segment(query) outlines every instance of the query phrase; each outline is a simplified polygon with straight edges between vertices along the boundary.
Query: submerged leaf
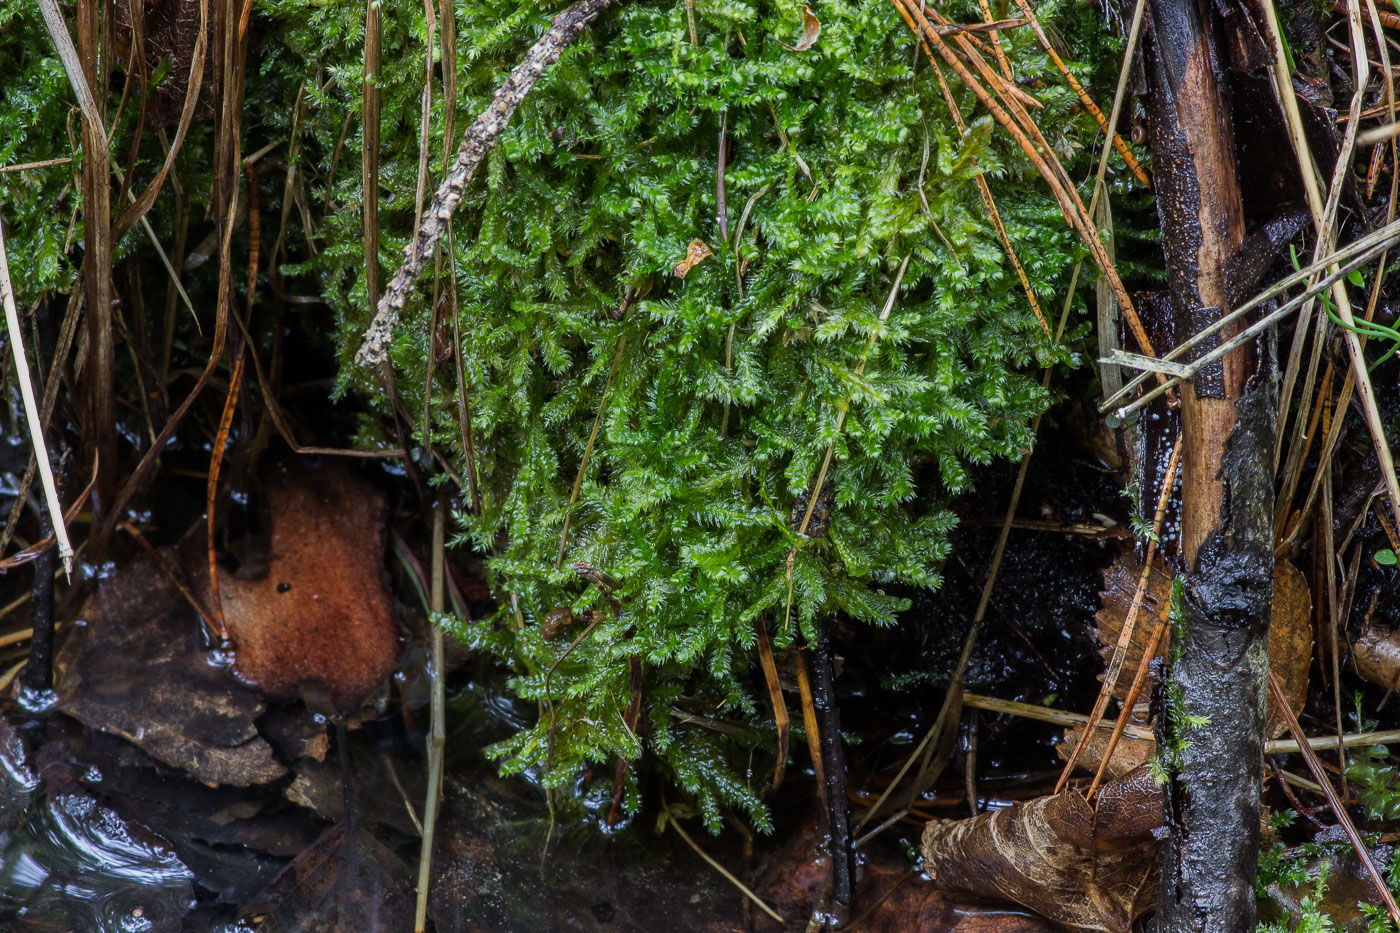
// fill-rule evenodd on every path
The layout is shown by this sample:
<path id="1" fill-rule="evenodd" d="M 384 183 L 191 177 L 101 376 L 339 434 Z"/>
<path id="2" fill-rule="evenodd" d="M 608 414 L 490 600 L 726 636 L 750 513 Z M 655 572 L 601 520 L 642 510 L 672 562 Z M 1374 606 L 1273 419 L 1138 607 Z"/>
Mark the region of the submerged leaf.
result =
<path id="1" fill-rule="evenodd" d="M 56 658 L 56 688 L 60 699 L 58 708 L 88 726 L 126 739 L 162 762 L 185 770 L 203 783 L 242 786 L 265 783 L 286 774 L 267 743 L 258 735 L 254 722 L 266 706 L 254 691 L 237 681 L 226 668 L 211 664 L 201 641 L 199 616 L 189 607 L 155 557 L 142 556 L 120 570 L 79 610 L 78 623 Z"/>

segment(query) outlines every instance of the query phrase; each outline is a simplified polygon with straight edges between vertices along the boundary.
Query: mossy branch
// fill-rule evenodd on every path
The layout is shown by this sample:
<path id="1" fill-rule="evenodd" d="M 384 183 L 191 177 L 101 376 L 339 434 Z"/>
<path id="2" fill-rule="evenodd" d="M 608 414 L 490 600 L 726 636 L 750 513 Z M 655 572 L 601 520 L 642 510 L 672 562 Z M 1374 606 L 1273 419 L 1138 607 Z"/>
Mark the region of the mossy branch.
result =
<path id="1" fill-rule="evenodd" d="M 386 358 L 394 327 L 411 291 L 463 197 L 468 183 L 488 152 L 497 144 L 511 117 L 543 73 L 577 38 L 584 28 L 611 4 L 614 0 L 578 0 L 555 17 L 550 28 L 535 44 L 493 96 L 491 104 L 479 115 L 465 135 L 453 165 L 436 192 L 432 205 L 425 213 L 418 230 L 418 236 L 405 247 L 403 263 L 379 300 L 377 310 L 356 357 L 357 364 L 366 367 L 378 366 Z"/>

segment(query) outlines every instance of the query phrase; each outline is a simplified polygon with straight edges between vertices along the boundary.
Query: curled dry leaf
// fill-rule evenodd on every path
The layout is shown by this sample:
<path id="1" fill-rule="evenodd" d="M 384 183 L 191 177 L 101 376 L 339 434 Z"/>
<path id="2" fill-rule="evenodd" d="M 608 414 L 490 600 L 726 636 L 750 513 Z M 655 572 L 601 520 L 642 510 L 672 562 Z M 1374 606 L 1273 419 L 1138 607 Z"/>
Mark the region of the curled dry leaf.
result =
<path id="1" fill-rule="evenodd" d="M 703 240 L 697 238 L 691 241 L 687 249 L 686 257 L 674 266 L 674 276 L 683 280 L 692 268 L 713 254 L 711 250 Z"/>
<path id="2" fill-rule="evenodd" d="M 954 898 L 1017 903 L 1055 922 L 1079 930 L 1121 933 L 1154 906 L 1158 887 L 1158 846 L 1155 836 L 1162 822 L 1162 793 L 1144 768 L 1128 777 L 1105 785 L 1093 807 L 1075 790 L 1015 804 L 995 812 L 957 821 L 931 820 L 925 827 L 922 843 L 924 866 L 935 886 Z"/>
<path id="3" fill-rule="evenodd" d="M 271 696 L 292 700 L 308 682 L 322 684 L 336 706 L 344 711 L 390 675 L 399 651 L 398 625 L 381 572 L 387 506 L 380 493 L 337 464 L 314 469 L 296 462 L 275 467 L 266 485 L 271 518 L 267 574 L 254 581 L 221 575 L 219 583 L 225 619 L 235 644 L 236 673 Z M 202 601 L 211 602 L 207 574 L 186 565 Z"/>
<path id="4" fill-rule="evenodd" d="M 819 37 L 822 29 L 821 23 L 809 6 L 804 5 L 802 10 L 803 30 L 802 35 L 796 46 L 783 44 L 784 49 L 798 52 L 807 50 L 813 46 Z"/>
<path id="5" fill-rule="evenodd" d="M 1311 597 L 1306 580 L 1298 569 L 1286 561 L 1276 562 L 1269 640 L 1269 654 L 1271 669 L 1280 682 L 1295 714 L 1301 711 L 1306 695 L 1308 672 L 1312 654 Z M 1129 552 L 1125 552 L 1103 571 L 1102 607 L 1096 617 L 1096 631 L 1105 661 L 1109 660 L 1131 606 L 1141 569 Z M 1171 583 L 1169 575 L 1155 564 L 1148 577 L 1148 584 L 1121 672 L 1113 687 L 1113 696 L 1121 701 L 1126 697 L 1154 626 L 1168 615 Z M 1267 726 L 1269 738 L 1277 737 L 1286 729 L 1282 717 L 1274 710 L 1271 698 Z M 1165 657 L 1168 643 L 1163 639 L 1158 650 L 1158 657 Z"/>

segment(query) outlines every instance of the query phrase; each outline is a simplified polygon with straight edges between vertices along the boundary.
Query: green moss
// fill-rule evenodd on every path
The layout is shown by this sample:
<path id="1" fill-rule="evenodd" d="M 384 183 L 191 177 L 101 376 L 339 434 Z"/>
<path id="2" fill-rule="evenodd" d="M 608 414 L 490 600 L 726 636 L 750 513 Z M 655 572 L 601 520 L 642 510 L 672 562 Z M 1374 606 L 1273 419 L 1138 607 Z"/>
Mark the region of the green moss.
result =
<path id="1" fill-rule="evenodd" d="M 1056 306 L 1080 250 L 1039 179 L 965 94 L 971 130 L 959 135 L 910 36 L 889 4 L 870 0 L 821 8 L 822 38 L 805 54 L 784 49 L 800 31 L 799 7 L 784 3 L 697 3 L 698 46 L 690 44 L 684 4 L 629 3 L 607 13 L 538 84 L 468 195 L 456 223 L 456 286 L 483 505 L 481 516 L 460 515 L 460 542 L 486 554 L 503 610 L 458 632 L 513 670 L 516 694 L 555 705 L 555 735 L 547 716 L 491 750 L 507 772 L 542 766 L 547 786 L 568 787 L 588 764 L 654 753 L 717 830 L 724 802 L 767 824 L 742 744 L 675 721 L 671 708 L 771 724 L 771 711 L 754 681 L 756 625 L 767 625 L 779 651 L 838 611 L 872 625 L 893 625 L 906 603 L 887 589 L 895 584 L 933 588 L 954 519 L 948 503 L 969 488 L 970 467 L 1017 455 L 1031 443 L 1026 425 L 1049 401 L 1034 377 L 1039 366 L 1073 359 L 1045 339 L 995 238 L 973 178 L 991 173 L 1005 222 L 1044 303 Z M 395 17 L 385 41 L 384 258 L 393 262 L 410 232 L 416 146 L 410 145 L 422 55 Z M 475 114 L 548 18 L 548 12 L 516 0 L 490 0 L 459 9 L 461 126 Z M 328 219 L 328 246 L 313 264 L 342 315 L 341 358 L 348 361 L 369 314 L 358 275 L 359 218 L 346 210 Z M 1092 132 L 1025 29 L 1006 34 L 1013 60 L 1047 107 L 1039 119 L 1062 156 L 1074 161 Z M 409 410 L 420 412 L 430 340 L 425 302 L 407 313 L 391 354 Z M 433 383 L 432 443 L 465 474 L 451 365 L 438 368 Z M 833 447 L 831 527 L 822 537 L 799 537 L 791 514 Z M 595 631 L 545 678 L 568 642 L 543 640 L 537 623 L 556 607 L 605 614 Z M 635 736 L 624 724 L 630 656 L 644 660 L 643 729 Z M 568 567 L 584 559 L 621 582 L 617 614 Z M 717 145 L 722 124 L 730 144 L 725 223 L 716 218 Z M 715 251 L 682 280 L 671 272 L 696 238 Z M 575 505 L 568 500 L 598 410 L 601 426 Z M 887 322 L 878 319 L 903 257 L 911 257 Z M 347 366 L 344 379 L 378 398 L 377 386 Z M 786 559 L 793 549 L 791 625 L 787 626 Z M 562 568 L 555 565 L 565 517 L 571 524 Z M 638 297 L 621 321 L 613 318 L 629 291 Z"/>
<path id="2" fill-rule="evenodd" d="M 754 776 L 771 746 L 772 715 L 756 673 L 756 626 L 767 626 L 780 652 L 839 612 L 871 625 L 894 625 L 905 606 L 894 586 L 935 587 L 954 521 L 951 501 L 969 490 L 973 468 L 1030 447 L 1029 421 L 1051 401 L 1037 379 L 1041 366 L 1078 363 L 1074 347 L 1088 325 L 1073 323 L 1064 346 L 1046 340 L 1000 247 L 974 183 L 985 172 L 1022 261 L 1052 318 L 1083 250 L 1025 157 L 955 83 L 970 130 L 957 131 L 907 28 L 884 0 L 820 5 L 821 39 L 806 53 L 785 49 L 802 31 L 799 3 L 697 0 L 698 44 L 691 45 L 685 3 L 638 2 L 610 9 L 539 82 L 469 191 L 456 219 L 453 260 L 408 308 L 391 351 L 399 396 L 420 426 L 430 357 L 429 298 L 455 288 L 484 509 L 459 516 L 459 543 L 484 554 L 501 612 L 458 629 L 458 635 L 507 666 L 520 697 L 544 701 L 547 671 L 558 723 L 551 741 L 547 716 L 491 750 L 508 772 L 541 766 L 546 785 L 564 788 L 589 764 L 653 755 L 716 829 L 722 804 L 736 805 L 766 826 Z M 376 380 L 349 363 L 367 321 L 359 172 L 362 3 L 273 1 L 255 6 L 243 151 L 278 141 L 276 157 L 296 168 L 297 205 L 283 205 L 283 177 L 263 171 L 263 228 L 284 211 L 287 289 L 321 294 L 336 312 L 341 393 L 358 393 L 367 409 L 360 442 L 381 443 L 387 404 Z M 385 6 L 379 260 L 391 272 L 411 231 L 415 202 L 424 26 L 422 5 Z M 460 134 L 557 9 L 519 0 L 458 2 L 458 96 L 455 134 Z M 32 100 L 4 91 L 0 159 L 65 155 L 66 84 L 33 17 L 6 1 L 0 48 L 18 48 Z M 1075 178 L 1087 178 L 1094 127 L 1024 27 L 1001 33 L 1019 82 L 1044 104 L 1037 121 Z M 65 225 L 42 215 L 47 190 L 7 220 L 41 251 L 27 288 L 65 288 L 71 272 L 52 240 Z M 1117 42 L 1082 3 L 1053 0 L 1038 9 L 1094 67 L 1112 63 Z M 464 477 L 453 365 L 434 367 L 429 442 Z M 798 536 L 792 505 L 806 495 L 829 447 L 830 526 L 822 535 Z M 598 628 L 561 662 L 567 639 L 545 641 L 538 622 L 556 607 L 603 612 Z M 197 126 L 180 161 L 196 217 L 207 186 L 208 132 Z M 643 727 L 634 734 L 624 723 L 630 656 L 644 661 Z M 620 582 L 616 614 L 567 565 L 584 559 Z M 675 719 L 672 708 L 752 724 L 742 740 Z M 716 217 L 717 146 L 721 125 L 729 142 L 725 218 Z M 681 280 L 671 270 L 697 238 L 715 251 Z M 149 178 L 161 149 L 149 132 L 141 143 L 137 179 Z M 444 112 L 437 101 L 430 128 L 431 162 L 439 172 Z M 599 434 L 574 504 L 569 498 L 598 411 Z M 14 128 L 28 120 L 45 126 L 43 145 L 29 146 Z M 151 217 L 162 237 L 174 228 L 166 197 Z M 959 1 L 945 10 L 953 19 L 979 20 L 976 4 Z M 879 316 L 906 256 L 909 260 L 886 321 Z M 214 273 L 205 268 L 187 283 L 197 298 Z M 555 564 L 565 518 L 571 523 L 562 569 Z M 630 292 L 636 298 L 620 321 L 612 315 Z M 134 233 L 123 249 L 148 249 Z"/>

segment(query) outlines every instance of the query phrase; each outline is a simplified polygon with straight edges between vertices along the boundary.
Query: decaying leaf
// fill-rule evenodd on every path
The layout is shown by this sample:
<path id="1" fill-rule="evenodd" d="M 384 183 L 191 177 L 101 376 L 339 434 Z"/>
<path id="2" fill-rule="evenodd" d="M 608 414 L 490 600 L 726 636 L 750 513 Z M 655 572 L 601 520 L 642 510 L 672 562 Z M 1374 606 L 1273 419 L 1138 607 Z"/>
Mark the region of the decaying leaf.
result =
<path id="1" fill-rule="evenodd" d="M 683 280 L 692 268 L 713 254 L 711 250 L 703 240 L 697 238 L 691 241 L 687 249 L 686 257 L 674 266 L 674 276 Z"/>
<path id="2" fill-rule="evenodd" d="M 1142 569 L 1129 550 L 1125 550 L 1103 570 L 1103 588 L 1100 593 L 1101 607 L 1096 616 L 1096 633 L 1105 665 L 1110 662 L 1123 625 L 1129 614 Z M 1112 696 L 1121 702 L 1127 695 L 1154 627 L 1168 616 L 1171 579 L 1160 563 L 1155 562 L 1150 572 L 1131 640 L 1118 678 L 1112 686 Z M 1165 641 L 1159 654 L 1164 654 Z"/>
<path id="3" fill-rule="evenodd" d="M 266 485 L 271 518 L 267 574 L 255 581 L 220 574 L 220 588 L 225 620 L 235 644 L 235 667 L 239 675 L 272 697 L 295 699 L 303 683 L 320 683 L 340 709 L 349 708 L 391 673 L 399 651 L 398 624 L 381 573 L 386 509 L 382 495 L 341 466 L 306 467 L 300 461 L 275 467 Z M 207 573 L 187 564 L 186 571 L 203 601 L 210 602 Z"/>
<path id="4" fill-rule="evenodd" d="M 85 603 L 56 660 L 56 685 L 60 710 L 92 728 L 120 736 L 164 763 L 185 770 L 203 783 L 245 786 L 273 781 L 286 773 L 266 741 L 259 737 L 253 721 L 265 710 L 263 701 L 222 667 L 212 665 L 201 641 L 199 620 L 153 556 L 143 556 L 120 570 Z"/>
<path id="5" fill-rule="evenodd" d="M 1112 781 L 1124 777 L 1151 759 L 1157 753 L 1154 739 L 1123 733 L 1119 738 L 1106 772 L 1107 778 Z M 1079 755 L 1076 766 L 1090 773 L 1096 773 L 1107 747 L 1111 733 L 1111 729 L 1099 728 Z M 1056 753 L 1066 761 L 1079 741 L 1083 726 L 1075 726 L 1065 730 L 1063 742 L 1055 746 Z"/>
<path id="6" fill-rule="evenodd" d="M 396 933 L 413 928 L 412 890 L 407 867 L 368 831 L 339 822 L 283 870 L 241 912 L 240 921 L 252 929 L 277 931 L 281 933 Z"/>
<path id="7" fill-rule="evenodd" d="M 922 843 L 924 867 L 936 886 L 951 897 L 980 901 L 994 900 L 1019 904 L 1055 922 L 1079 930 L 1126 932 L 1136 919 L 1154 906 L 1158 887 L 1158 846 L 1154 835 L 1162 823 L 1162 793 L 1145 769 L 1140 769 L 1128 777 L 1105 785 L 1092 807 L 1077 790 L 1039 798 L 965 820 L 931 820 L 925 827 Z"/>
<path id="8" fill-rule="evenodd" d="M 855 915 L 848 928 L 863 933 L 1054 933 L 1061 928 L 1011 905 L 970 904 L 956 901 L 917 874 L 905 856 L 883 840 L 862 848 L 862 867 L 859 873 Z M 782 926 L 759 912 L 754 913 L 753 933 L 799 933 L 804 930 L 823 892 L 829 872 L 829 849 L 824 830 L 825 820 L 813 813 L 776 859 L 757 887 L 763 899 L 789 921 Z"/>
<path id="9" fill-rule="evenodd" d="M 1385 626 L 1366 625 L 1352 641 L 1351 664 L 1358 675 L 1366 681 L 1388 689 L 1400 688 L 1400 633 Z"/>
<path id="10" fill-rule="evenodd" d="M 1282 686 L 1296 715 L 1301 710 L 1306 694 L 1308 671 L 1312 654 L 1311 598 L 1306 579 L 1298 569 L 1286 561 L 1276 562 L 1269 642 L 1270 667 Z M 1101 593 L 1102 607 L 1096 617 L 1096 631 L 1106 663 L 1111 656 L 1122 626 L 1128 615 L 1141 571 L 1140 566 L 1126 552 L 1103 571 L 1104 588 Z M 1151 572 L 1128 651 L 1119 676 L 1113 687 L 1113 696 L 1121 701 L 1125 698 L 1154 627 L 1168 613 L 1171 579 L 1164 570 L 1155 565 Z M 1267 726 L 1269 738 L 1278 737 L 1285 729 L 1281 716 L 1273 710 L 1271 700 Z M 1168 646 L 1164 638 L 1158 648 L 1158 657 L 1165 656 Z"/>
<path id="11" fill-rule="evenodd" d="M 804 51 L 812 47 L 820 35 L 822 26 L 818 18 L 808 6 L 804 5 L 802 10 L 803 32 L 801 37 L 797 44 L 791 46 L 784 43 L 783 47 L 790 51 Z"/>

